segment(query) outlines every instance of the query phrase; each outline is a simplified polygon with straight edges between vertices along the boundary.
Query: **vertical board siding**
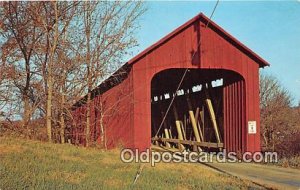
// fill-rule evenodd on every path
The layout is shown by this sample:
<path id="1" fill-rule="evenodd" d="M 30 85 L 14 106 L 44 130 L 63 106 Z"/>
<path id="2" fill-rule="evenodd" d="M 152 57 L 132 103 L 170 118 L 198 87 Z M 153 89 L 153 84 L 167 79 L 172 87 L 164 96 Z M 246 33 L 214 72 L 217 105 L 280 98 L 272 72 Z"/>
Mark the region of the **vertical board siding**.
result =
<path id="1" fill-rule="evenodd" d="M 101 95 L 96 96 L 91 103 L 90 107 L 91 109 L 91 131 L 90 135 L 91 139 L 100 144 L 102 141 L 106 141 L 107 147 L 112 148 L 120 145 L 128 147 L 133 147 L 132 131 L 133 129 L 130 115 L 132 115 L 132 96 L 131 75 L 129 74 L 128 78 L 116 87 L 110 89 Z M 82 105 L 84 106 L 79 107 L 73 111 L 75 125 L 74 126 L 71 133 L 72 137 L 71 139 L 73 143 L 77 143 L 85 145 L 85 141 L 86 133 L 85 135 L 86 123 L 86 105 Z M 100 118 L 103 117 L 104 134 L 101 134 Z M 102 135 L 106 139 L 100 139 Z"/>
<path id="2" fill-rule="evenodd" d="M 224 141 L 226 149 L 230 151 L 240 151 L 240 152 L 260 150 L 259 121 L 259 115 L 258 74 L 259 64 L 253 60 L 249 54 L 244 51 L 225 36 L 213 26 L 211 24 L 206 28 L 206 23 L 201 16 L 197 16 L 197 20 L 190 21 L 182 26 L 174 32 L 170 34 L 152 48 L 138 56 L 127 64 L 132 64 L 132 68 L 127 79 L 97 97 L 99 99 L 92 102 L 96 109 L 100 101 L 109 107 L 114 106 L 117 108 L 109 111 L 104 118 L 106 137 L 110 147 L 116 146 L 121 141 L 125 147 L 137 148 L 143 150 L 150 147 L 151 143 L 151 79 L 158 73 L 165 70 L 173 68 L 212 69 L 217 69 L 232 73 L 227 73 L 223 90 L 224 136 Z M 76 126 L 72 134 L 79 135 L 85 127 L 84 106 L 74 110 Z M 257 123 L 257 134 L 247 135 L 247 122 L 254 119 Z M 94 132 L 100 131 L 98 121 L 101 116 L 94 113 L 95 125 Z M 194 60 L 191 59 L 195 53 Z M 96 138 L 100 141 L 99 137 Z"/>
<path id="3" fill-rule="evenodd" d="M 224 125 L 225 137 L 224 141 L 225 145 L 225 148 L 229 151 L 243 152 L 244 149 L 243 136 L 245 125 L 244 121 L 245 113 L 243 109 L 244 100 L 243 93 L 244 80 L 239 80 L 228 84 L 223 88 L 224 98 L 223 107 L 224 105 Z"/>
<path id="4" fill-rule="evenodd" d="M 241 133 L 240 135 L 228 137 L 227 148 L 236 150 L 241 149 L 241 152 L 250 151 L 260 151 L 260 144 L 259 123 L 260 119 L 259 112 L 259 94 L 258 90 L 259 88 L 258 75 L 259 65 L 246 54 L 236 47 L 229 41 L 228 41 L 218 34 L 216 34 L 215 29 L 210 27 L 206 28 L 202 25 L 201 30 L 201 52 L 202 68 L 216 69 L 220 68 L 236 72 L 244 78 L 244 82 L 240 84 L 236 84 L 241 86 L 241 90 L 235 93 L 233 85 L 228 86 L 224 92 L 226 92 L 229 100 L 224 106 L 226 106 L 228 110 L 223 109 L 230 121 L 223 122 L 227 125 L 226 133 Z M 257 122 L 257 134 L 247 134 L 247 122 L 253 120 Z M 242 120 L 237 120 L 233 117 L 239 112 L 235 110 L 240 106 L 243 114 L 239 116 Z M 240 102 L 236 108 L 234 102 L 235 96 L 239 96 L 243 100 L 235 100 Z M 241 128 L 234 128 L 236 122 L 241 122 Z M 234 140 L 237 144 L 235 148 Z"/>

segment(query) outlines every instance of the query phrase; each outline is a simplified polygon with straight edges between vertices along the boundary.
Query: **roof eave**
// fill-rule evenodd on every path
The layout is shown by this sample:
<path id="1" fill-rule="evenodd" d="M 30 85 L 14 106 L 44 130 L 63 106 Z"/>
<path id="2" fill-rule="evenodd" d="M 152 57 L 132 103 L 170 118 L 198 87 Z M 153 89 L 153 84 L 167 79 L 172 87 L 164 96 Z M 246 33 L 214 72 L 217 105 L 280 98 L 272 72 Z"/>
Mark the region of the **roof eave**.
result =
<path id="1" fill-rule="evenodd" d="M 165 43 L 173 37 L 192 24 L 196 21 L 201 19 L 205 21 L 205 22 L 209 22 L 209 27 L 213 27 L 228 38 L 232 40 L 235 44 L 236 45 L 243 49 L 254 58 L 261 68 L 265 67 L 266 66 L 270 66 L 270 64 L 242 43 L 214 22 L 207 17 L 202 13 L 199 14 L 182 25 L 152 45 L 144 50 L 140 53 L 131 59 L 126 63 L 131 64 L 132 64 L 136 62 L 158 47 Z"/>

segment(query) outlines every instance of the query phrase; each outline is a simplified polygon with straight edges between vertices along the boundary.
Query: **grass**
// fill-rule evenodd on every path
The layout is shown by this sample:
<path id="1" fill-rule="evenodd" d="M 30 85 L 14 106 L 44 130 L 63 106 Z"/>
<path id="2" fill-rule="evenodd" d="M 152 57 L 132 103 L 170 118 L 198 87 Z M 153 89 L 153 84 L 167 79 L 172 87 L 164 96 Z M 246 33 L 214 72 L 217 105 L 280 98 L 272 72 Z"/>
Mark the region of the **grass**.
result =
<path id="1" fill-rule="evenodd" d="M 294 156 L 287 158 L 282 158 L 278 160 L 280 161 L 276 164 L 283 167 L 287 167 L 296 168 L 300 169 L 300 155 L 296 156 Z"/>
<path id="2" fill-rule="evenodd" d="M 126 164 L 121 162 L 119 158 L 119 150 L 104 151 L 97 149 L 78 147 L 70 145 L 65 145 L 46 143 L 9 137 L 0 137 L 0 189 L 4 190 L 9 189 L 258 189 L 259 187 L 250 182 L 215 172 L 208 168 L 199 164 L 158 163 L 154 168 L 149 165 L 145 166 L 135 186 L 131 186 L 140 165 L 135 163 Z"/>

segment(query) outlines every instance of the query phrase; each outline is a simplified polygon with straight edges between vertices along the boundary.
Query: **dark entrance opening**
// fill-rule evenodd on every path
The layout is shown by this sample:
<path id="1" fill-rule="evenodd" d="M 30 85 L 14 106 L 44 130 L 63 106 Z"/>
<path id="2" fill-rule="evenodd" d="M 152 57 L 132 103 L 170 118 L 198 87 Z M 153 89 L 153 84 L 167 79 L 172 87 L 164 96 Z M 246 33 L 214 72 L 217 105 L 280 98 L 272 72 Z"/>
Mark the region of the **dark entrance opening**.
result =
<path id="1" fill-rule="evenodd" d="M 151 130 L 152 144 L 158 146 L 171 149 L 174 148 L 181 150 L 206 151 L 221 151 L 224 147 L 225 132 L 224 125 L 224 86 L 229 85 L 235 81 L 242 80 L 237 74 L 227 70 L 205 69 L 189 69 L 186 74 L 178 90 L 178 87 L 186 69 L 168 69 L 156 74 L 151 81 Z M 241 131 L 238 135 L 242 135 Z"/>

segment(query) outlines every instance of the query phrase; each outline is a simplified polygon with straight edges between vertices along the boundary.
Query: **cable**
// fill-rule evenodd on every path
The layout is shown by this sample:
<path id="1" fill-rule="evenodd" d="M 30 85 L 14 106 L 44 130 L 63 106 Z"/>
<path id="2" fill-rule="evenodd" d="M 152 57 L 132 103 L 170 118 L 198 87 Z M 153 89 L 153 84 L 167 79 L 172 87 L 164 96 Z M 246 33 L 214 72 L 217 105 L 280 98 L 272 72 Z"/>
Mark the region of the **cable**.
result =
<path id="1" fill-rule="evenodd" d="M 154 135 L 157 136 L 165 120 L 172 105 L 177 95 L 177 92 L 181 86 L 182 83 L 185 77 L 188 70 L 188 68 L 184 70 L 186 71 L 184 72 L 179 84 L 175 92 L 175 94 L 172 99 L 169 105 L 165 114 L 164 115 L 162 122 L 160 124 L 159 129 L 158 129 L 156 134 Z"/>
<path id="2" fill-rule="evenodd" d="M 157 136 L 159 132 L 162 127 L 165 120 L 174 101 L 177 95 L 177 92 L 181 86 L 182 83 L 186 75 L 188 70 L 190 69 L 186 68 L 180 81 L 175 92 L 175 94 L 172 99 L 167 109 L 165 114 L 164 115 L 163 120 L 161 122 L 156 134 L 155 133 L 155 137 Z M 209 24 L 211 19 L 214 14 L 219 3 L 219 0 L 217 0 L 217 1 L 212 12 L 210 16 L 207 25 L 206 23 L 206 28 L 207 28 Z M 197 51 L 195 51 L 192 56 L 191 60 L 193 60 L 194 56 L 195 56 Z M 198 42 L 197 49 L 199 48 L 200 44 L 200 39 Z"/>
<path id="3" fill-rule="evenodd" d="M 219 0 L 217 0 L 217 1 L 212 12 L 210 16 L 207 24 L 206 23 L 206 28 L 207 28 L 210 22 L 210 20 L 211 20 L 214 13 L 219 3 Z"/>

